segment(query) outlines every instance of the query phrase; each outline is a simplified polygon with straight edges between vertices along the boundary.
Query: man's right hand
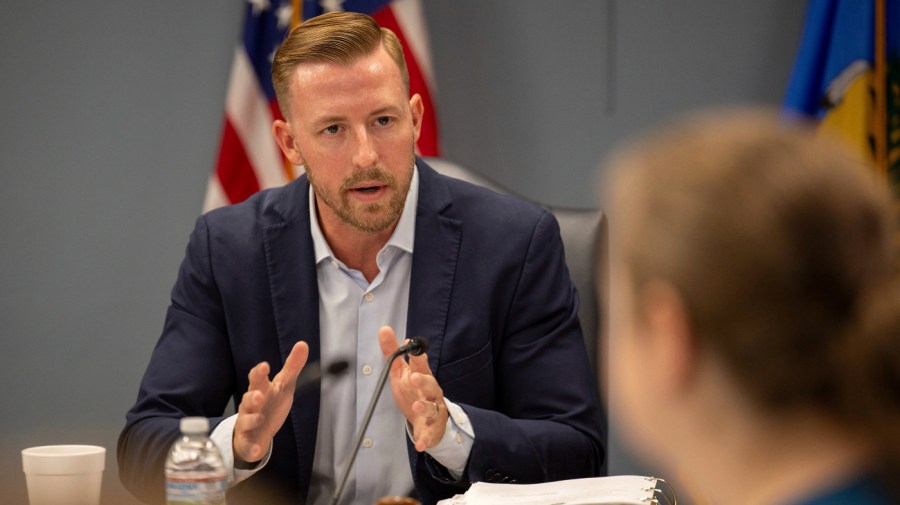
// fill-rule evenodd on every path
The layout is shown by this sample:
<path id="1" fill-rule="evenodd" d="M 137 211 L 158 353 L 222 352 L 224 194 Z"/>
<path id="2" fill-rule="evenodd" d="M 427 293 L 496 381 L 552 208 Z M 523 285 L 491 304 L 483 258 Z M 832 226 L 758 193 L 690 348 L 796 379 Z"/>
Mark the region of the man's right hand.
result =
<path id="1" fill-rule="evenodd" d="M 310 347 L 304 342 L 296 342 L 281 371 L 270 381 L 268 377 L 270 370 L 268 363 L 264 362 L 260 363 L 250 370 L 248 391 L 244 394 L 239 407 L 232 440 L 235 461 L 242 460 L 248 463 L 260 461 L 266 453 L 275 435 L 286 419 L 292 405 L 296 380 L 307 361 Z"/>

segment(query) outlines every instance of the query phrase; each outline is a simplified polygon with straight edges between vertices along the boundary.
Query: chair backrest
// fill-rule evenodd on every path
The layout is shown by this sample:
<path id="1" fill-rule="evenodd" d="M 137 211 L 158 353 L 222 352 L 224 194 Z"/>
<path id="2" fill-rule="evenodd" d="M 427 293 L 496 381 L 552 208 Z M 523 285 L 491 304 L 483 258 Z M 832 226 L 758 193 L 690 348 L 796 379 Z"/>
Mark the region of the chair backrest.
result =
<path id="1" fill-rule="evenodd" d="M 602 358 L 605 354 L 602 342 L 606 324 L 605 304 L 607 285 L 606 257 L 607 241 L 607 223 L 605 215 L 597 209 L 580 209 L 545 205 L 538 202 L 532 202 L 547 209 L 554 214 L 559 223 L 561 235 L 564 246 L 567 266 L 580 297 L 579 316 L 589 358 L 598 378 L 598 387 L 603 388 L 606 382 Z M 442 174 L 486 187 L 500 193 L 514 194 L 500 185 L 473 171 L 441 158 L 425 158 L 428 164 Z"/>

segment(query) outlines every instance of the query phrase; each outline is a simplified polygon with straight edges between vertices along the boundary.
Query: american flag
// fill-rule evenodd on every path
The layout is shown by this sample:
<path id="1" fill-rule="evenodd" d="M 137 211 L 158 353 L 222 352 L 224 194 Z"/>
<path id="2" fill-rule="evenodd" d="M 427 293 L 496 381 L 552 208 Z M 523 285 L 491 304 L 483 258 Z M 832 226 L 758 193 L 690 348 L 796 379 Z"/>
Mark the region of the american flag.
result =
<path id="1" fill-rule="evenodd" d="M 275 51 L 290 29 L 302 21 L 326 12 L 342 10 L 371 14 L 379 24 L 394 31 L 403 44 L 410 76 L 410 93 L 420 93 L 425 107 L 421 136 L 417 144 L 417 153 L 426 156 L 439 156 L 437 125 L 432 96 L 435 89 L 427 35 L 419 0 L 303 0 L 248 0 L 241 43 L 235 49 L 226 96 L 224 122 L 217 161 L 209 180 L 203 207 L 204 212 L 222 206 L 242 201 L 261 189 L 282 185 L 298 176 L 300 168 L 288 163 L 282 156 L 272 136 L 271 127 L 274 120 L 281 118 L 271 80 L 271 64 Z"/>

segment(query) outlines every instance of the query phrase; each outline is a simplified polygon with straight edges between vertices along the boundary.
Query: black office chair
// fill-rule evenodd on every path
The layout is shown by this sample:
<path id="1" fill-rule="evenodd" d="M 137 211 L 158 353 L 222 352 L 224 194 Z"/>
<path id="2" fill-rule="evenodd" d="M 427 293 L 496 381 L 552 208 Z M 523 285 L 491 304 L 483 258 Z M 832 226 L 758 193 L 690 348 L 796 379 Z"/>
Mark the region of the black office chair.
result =
<path id="1" fill-rule="evenodd" d="M 579 316 L 588 354 L 597 376 L 602 398 L 606 398 L 604 390 L 606 382 L 604 360 L 606 354 L 603 343 L 606 327 L 607 258 L 607 223 L 605 215 L 597 209 L 580 209 L 546 205 L 534 202 L 552 212 L 558 220 L 565 251 L 567 266 L 580 297 Z M 508 189 L 469 169 L 441 158 L 425 158 L 426 162 L 440 173 L 485 187 L 504 194 L 514 194 Z"/>

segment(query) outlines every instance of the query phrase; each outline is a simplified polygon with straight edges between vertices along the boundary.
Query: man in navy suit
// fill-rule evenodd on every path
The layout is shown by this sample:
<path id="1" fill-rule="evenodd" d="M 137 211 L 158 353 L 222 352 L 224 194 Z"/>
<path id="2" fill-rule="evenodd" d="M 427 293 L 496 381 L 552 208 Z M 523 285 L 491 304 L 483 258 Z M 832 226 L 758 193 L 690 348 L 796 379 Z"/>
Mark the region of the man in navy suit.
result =
<path id="1" fill-rule="evenodd" d="M 425 504 L 463 492 L 472 481 L 537 482 L 598 475 L 604 458 L 599 401 L 577 318 L 577 296 L 567 271 L 556 219 L 542 208 L 437 174 L 413 153 L 424 111 L 420 96 L 409 97 L 408 74 L 397 37 L 362 14 L 335 13 L 308 20 L 289 35 L 274 58 L 273 80 L 285 120 L 274 121 L 273 132 L 288 161 L 305 167 L 306 175 L 281 188 L 261 192 L 243 203 L 211 212 L 199 218 L 173 291 L 165 326 L 119 440 L 118 455 L 121 481 L 145 502 L 162 500 L 162 464 L 182 416 L 209 416 L 230 474 L 229 503 L 328 503 L 346 464 L 351 442 L 383 362 L 409 336 L 426 336 L 432 343 L 427 355 L 396 360 L 389 374 L 394 402 L 380 402 L 341 503 L 374 503 L 378 496 L 416 491 Z M 294 383 L 309 359 L 325 366 L 346 358 L 351 364 L 349 377 L 326 377 L 319 388 L 295 393 Z M 238 408 L 235 416 L 221 416 L 230 398 Z"/>

